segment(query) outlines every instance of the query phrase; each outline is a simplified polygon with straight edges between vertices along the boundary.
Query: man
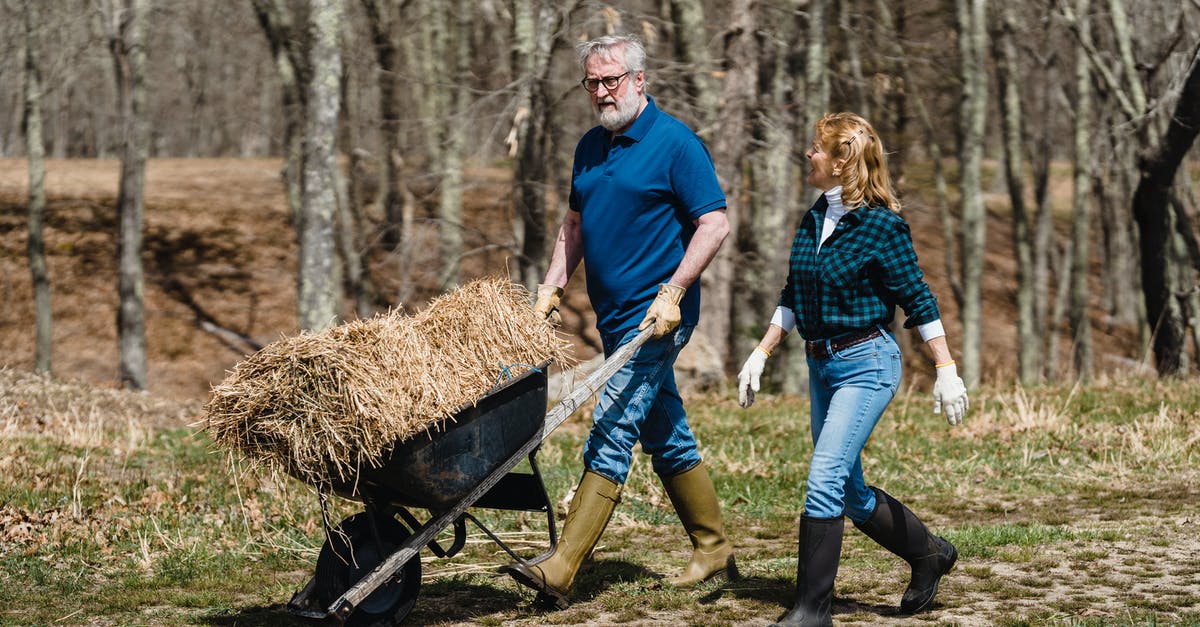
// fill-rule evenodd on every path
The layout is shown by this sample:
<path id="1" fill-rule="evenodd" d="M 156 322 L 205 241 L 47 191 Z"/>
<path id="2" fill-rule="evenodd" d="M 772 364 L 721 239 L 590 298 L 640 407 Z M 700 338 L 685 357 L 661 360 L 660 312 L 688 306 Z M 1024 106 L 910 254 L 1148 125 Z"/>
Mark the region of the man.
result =
<path id="1" fill-rule="evenodd" d="M 634 444 L 641 441 L 693 544 L 693 555 L 682 576 L 672 580 L 675 585 L 691 586 L 713 578 L 737 576 L 732 547 L 724 536 L 719 505 L 707 468 L 702 463 L 674 380 L 673 363 L 699 321 L 700 274 L 717 252 L 728 232 L 724 196 L 705 145 L 686 125 L 660 111 L 646 92 L 644 47 L 630 36 L 605 36 L 578 46 L 583 83 L 601 125 L 588 131 L 576 147 L 570 202 L 535 308 L 549 318 L 555 314 L 564 287 L 581 260 L 585 261 L 587 285 L 606 356 L 638 335 L 641 330 L 653 327 L 653 337 L 606 383 L 593 414 L 594 423 L 585 446 L 583 474 L 554 553 L 538 563 L 509 565 L 507 572 L 519 582 L 540 591 L 539 597 L 565 609 L 575 575 L 607 526 L 628 475 Z"/>

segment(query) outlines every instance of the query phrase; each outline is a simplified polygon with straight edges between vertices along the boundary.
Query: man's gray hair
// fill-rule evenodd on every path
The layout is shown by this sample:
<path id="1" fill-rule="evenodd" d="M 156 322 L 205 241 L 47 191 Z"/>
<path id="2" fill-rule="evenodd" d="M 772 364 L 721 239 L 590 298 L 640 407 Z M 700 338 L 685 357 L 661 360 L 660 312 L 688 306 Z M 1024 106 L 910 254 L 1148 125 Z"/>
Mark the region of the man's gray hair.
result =
<path id="1" fill-rule="evenodd" d="M 577 48 L 580 67 L 586 72 L 586 65 L 589 58 L 597 56 L 606 61 L 613 61 L 618 51 L 623 51 L 624 55 L 623 59 L 627 70 L 634 73 L 645 70 L 646 53 L 641 41 L 633 35 L 607 35 L 579 44 Z"/>

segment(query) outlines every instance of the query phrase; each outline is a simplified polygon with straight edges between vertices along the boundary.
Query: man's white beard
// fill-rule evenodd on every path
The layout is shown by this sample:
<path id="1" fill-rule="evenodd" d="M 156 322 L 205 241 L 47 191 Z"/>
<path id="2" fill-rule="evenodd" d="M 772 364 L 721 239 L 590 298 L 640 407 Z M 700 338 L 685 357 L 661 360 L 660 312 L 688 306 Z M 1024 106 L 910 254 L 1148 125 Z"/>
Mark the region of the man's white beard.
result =
<path id="1" fill-rule="evenodd" d="M 610 131 L 618 131 L 629 125 L 637 116 L 641 103 L 641 96 L 631 85 L 622 98 L 616 100 L 616 109 L 600 109 L 598 102 L 596 108 L 600 124 Z"/>

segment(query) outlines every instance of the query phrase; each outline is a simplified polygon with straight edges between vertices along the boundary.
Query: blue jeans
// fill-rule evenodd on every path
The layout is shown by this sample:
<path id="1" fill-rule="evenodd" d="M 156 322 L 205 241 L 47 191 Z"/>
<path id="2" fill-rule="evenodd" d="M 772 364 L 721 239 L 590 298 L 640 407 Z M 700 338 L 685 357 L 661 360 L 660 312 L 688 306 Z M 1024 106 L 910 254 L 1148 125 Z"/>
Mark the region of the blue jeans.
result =
<path id="1" fill-rule="evenodd" d="M 809 357 L 811 408 L 811 426 L 814 450 L 808 477 L 804 511 L 810 517 L 831 518 L 846 515 L 854 522 L 865 522 L 874 511 L 875 492 L 868 488 L 863 478 L 861 452 L 879 419 L 897 391 L 901 373 L 900 350 L 889 333 L 881 337 L 850 347 L 821 360 Z"/>
<path id="2" fill-rule="evenodd" d="M 690 339 L 694 327 L 682 325 L 671 334 L 647 341 L 607 382 L 601 392 L 593 414 L 593 425 L 585 445 L 584 467 L 622 485 L 627 480 L 634 445 L 640 441 L 644 452 L 651 456 L 654 472 L 667 477 L 688 470 L 701 461 L 675 382 L 673 365 L 679 352 Z M 606 357 L 638 335 L 638 330 L 634 329 L 622 335 L 601 335 Z"/>

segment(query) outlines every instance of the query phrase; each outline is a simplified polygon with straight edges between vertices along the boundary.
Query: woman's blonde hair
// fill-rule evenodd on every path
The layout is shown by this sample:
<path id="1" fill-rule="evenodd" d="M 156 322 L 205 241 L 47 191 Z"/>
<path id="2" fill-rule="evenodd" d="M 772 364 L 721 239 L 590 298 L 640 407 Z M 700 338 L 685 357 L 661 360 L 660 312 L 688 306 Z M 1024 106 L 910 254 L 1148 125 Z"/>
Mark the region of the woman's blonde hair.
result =
<path id="1" fill-rule="evenodd" d="M 844 160 L 840 168 L 840 175 L 843 187 L 842 196 L 843 203 L 849 210 L 868 204 L 882 205 L 899 214 L 901 205 L 892 184 L 882 143 L 870 123 L 857 114 L 846 112 L 825 114 L 815 125 L 816 138 L 833 163 Z"/>

